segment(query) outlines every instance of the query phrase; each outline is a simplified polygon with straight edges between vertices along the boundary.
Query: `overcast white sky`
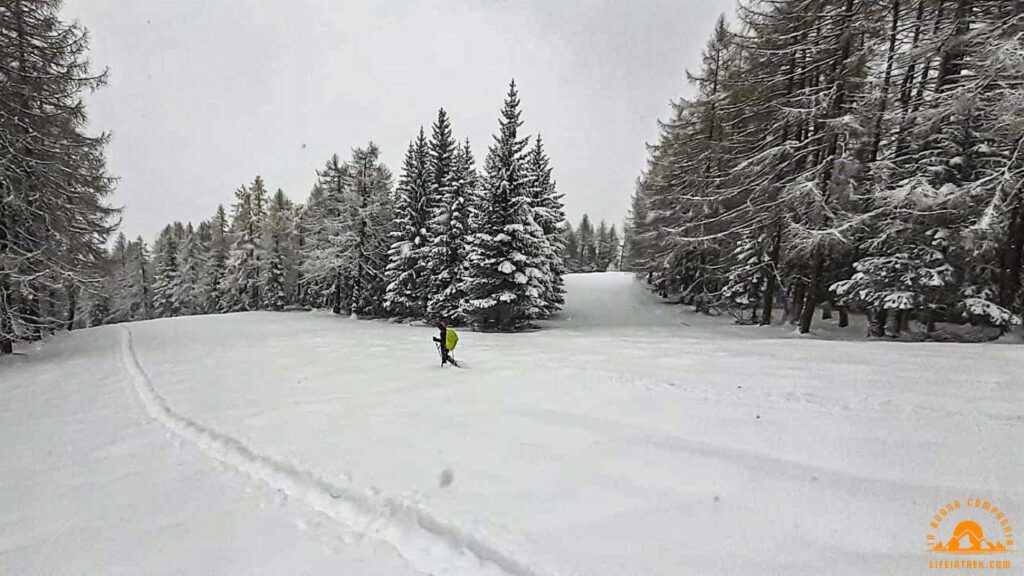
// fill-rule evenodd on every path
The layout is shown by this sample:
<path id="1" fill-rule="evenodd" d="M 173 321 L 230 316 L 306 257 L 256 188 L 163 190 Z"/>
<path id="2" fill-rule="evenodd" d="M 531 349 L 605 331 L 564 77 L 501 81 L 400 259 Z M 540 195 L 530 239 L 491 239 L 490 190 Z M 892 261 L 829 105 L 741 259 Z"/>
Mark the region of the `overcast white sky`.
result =
<path id="1" fill-rule="evenodd" d="M 479 164 L 494 131 L 508 82 L 514 76 L 519 86 L 526 132 L 543 134 L 571 220 L 585 213 L 617 223 L 625 216 L 634 181 L 645 163 L 645 146 L 657 136 L 656 119 L 666 116 L 669 100 L 690 93 L 683 70 L 697 67 L 700 53 L 719 13 L 732 13 L 735 0 L 489 0 L 340 2 L 332 0 L 66 0 L 64 15 L 91 29 L 93 64 L 110 68 L 110 85 L 88 98 L 92 126 L 114 132 L 108 153 L 110 171 L 121 178 L 114 201 L 124 206 L 123 229 L 130 237 L 141 234 L 149 241 L 169 220 L 198 221 L 210 216 L 218 203 L 231 204 L 234 189 L 261 174 L 271 189 L 282 188 L 295 200 L 305 201 L 318 169 L 333 152 L 346 157 L 351 149 L 374 139 L 383 149 L 385 161 L 397 175 L 407 143 L 422 125 L 428 128 L 441 105 L 449 111 L 457 138 L 470 137 Z"/>

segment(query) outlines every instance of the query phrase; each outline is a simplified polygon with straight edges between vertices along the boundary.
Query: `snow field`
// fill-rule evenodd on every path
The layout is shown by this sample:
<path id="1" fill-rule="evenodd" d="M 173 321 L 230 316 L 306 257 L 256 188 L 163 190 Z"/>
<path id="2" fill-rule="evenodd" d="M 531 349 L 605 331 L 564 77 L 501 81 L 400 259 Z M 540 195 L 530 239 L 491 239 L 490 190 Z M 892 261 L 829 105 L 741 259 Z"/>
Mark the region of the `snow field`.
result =
<path id="1" fill-rule="evenodd" d="M 542 331 L 511 335 L 462 332 L 458 353 L 470 369 L 438 368 L 431 328 L 343 319 L 320 313 L 257 313 L 132 323 L 130 342 L 121 326 L 64 335 L 31 355 L 0 366 L 0 444 L 15 447 L 2 455 L 3 477 L 20 495 L 0 497 L 0 572 L 87 571 L 130 549 L 136 570 L 179 573 L 165 562 L 169 546 L 202 571 L 279 573 L 328 566 L 351 573 L 666 574 L 813 574 L 920 573 L 928 563 L 923 551 L 928 519 L 949 498 L 984 497 L 1019 518 L 1024 512 L 1019 448 L 1024 437 L 1024 395 L 1018 381 L 1024 362 L 1017 346 L 841 342 L 789 337 L 790 329 L 737 327 L 662 304 L 623 274 L 567 276 L 567 308 Z M 113 460 L 104 453 L 126 438 L 147 442 Z M 75 464 L 36 455 L 64 443 Z M 160 494 L 125 511 L 124 493 Z M 56 545 L 69 552 L 65 565 L 46 552 Z M 66 495 L 62 511 L 51 509 L 53 495 Z M 161 531 L 168 518 L 189 529 Z M 116 519 L 126 514 L 135 523 L 121 528 Z M 84 484 L 90 497 L 75 499 Z M 72 488 L 67 469 L 80 479 Z"/>

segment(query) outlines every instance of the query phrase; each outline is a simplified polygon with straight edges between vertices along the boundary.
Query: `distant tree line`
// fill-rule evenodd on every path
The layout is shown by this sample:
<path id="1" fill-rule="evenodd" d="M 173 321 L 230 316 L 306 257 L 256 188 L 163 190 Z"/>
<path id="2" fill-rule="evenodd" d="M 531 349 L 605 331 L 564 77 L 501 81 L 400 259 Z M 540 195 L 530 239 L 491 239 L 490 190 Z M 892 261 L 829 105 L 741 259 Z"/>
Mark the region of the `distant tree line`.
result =
<path id="1" fill-rule="evenodd" d="M 679 296 L 703 310 L 730 309 L 750 323 L 772 324 L 774 308 L 781 304 L 802 333 L 809 331 L 816 308 L 838 309 L 842 326 L 848 310 L 867 312 L 872 336 L 901 334 L 914 319 L 931 331 L 938 322 L 972 323 L 1005 329 L 1019 322 L 1024 306 L 1021 271 L 1024 258 L 1024 23 L 1021 2 L 1000 0 L 754 0 L 741 3 L 735 28 L 720 20 L 705 50 L 701 70 L 689 76 L 697 97 L 676 102 L 636 188 L 625 238 L 624 266 L 637 271 L 658 291 Z"/>
<path id="2" fill-rule="evenodd" d="M 520 101 L 513 81 L 481 173 L 476 170 L 470 143 L 455 141 L 448 113 L 440 109 L 429 136 L 421 129 L 409 145 L 396 187 L 375 143 L 354 150 L 347 161 L 333 155 L 320 171 L 306 203 L 294 203 L 280 188 L 271 194 L 261 176 L 238 189 L 231 210 L 219 207 L 211 218 L 197 224 L 176 222 L 165 227 L 151 248 L 140 238 L 131 241 L 119 234 L 105 263 L 105 278 L 82 295 L 78 325 L 84 326 L 184 315 L 296 308 L 329 308 L 336 313 L 365 318 L 394 318 L 471 324 L 486 329 L 511 330 L 558 310 L 563 301 L 564 214 L 542 139 L 521 136 Z"/>
<path id="3" fill-rule="evenodd" d="M 614 224 L 609 227 L 603 220 L 599 224 L 596 231 L 588 215 L 584 214 L 576 228 L 572 227 L 570 223 L 566 223 L 564 231 L 564 250 L 563 257 L 566 270 L 573 273 L 586 272 L 600 272 L 618 269 L 620 261 L 621 242 Z"/>

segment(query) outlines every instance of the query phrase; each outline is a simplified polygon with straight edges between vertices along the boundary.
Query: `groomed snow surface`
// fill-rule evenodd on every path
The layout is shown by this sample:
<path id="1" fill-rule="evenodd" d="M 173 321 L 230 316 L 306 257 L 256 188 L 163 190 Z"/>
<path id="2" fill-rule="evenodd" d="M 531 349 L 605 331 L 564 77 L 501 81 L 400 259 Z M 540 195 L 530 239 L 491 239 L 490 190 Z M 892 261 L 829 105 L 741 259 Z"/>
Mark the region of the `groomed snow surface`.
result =
<path id="1" fill-rule="evenodd" d="M 1024 352 L 1016 345 L 917 344 L 794 338 L 790 328 L 739 327 L 661 303 L 624 273 L 569 276 L 566 310 L 541 331 L 511 335 L 462 332 L 457 355 L 465 368 L 440 368 L 430 327 L 345 319 L 322 313 L 253 313 L 160 320 L 67 333 L 0 363 L 0 574 L 89 573 L 439 575 L 844 574 L 925 573 L 928 521 L 946 501 L 976 497 L 997 503 L 1018 525 L 1024 522 Z"/>

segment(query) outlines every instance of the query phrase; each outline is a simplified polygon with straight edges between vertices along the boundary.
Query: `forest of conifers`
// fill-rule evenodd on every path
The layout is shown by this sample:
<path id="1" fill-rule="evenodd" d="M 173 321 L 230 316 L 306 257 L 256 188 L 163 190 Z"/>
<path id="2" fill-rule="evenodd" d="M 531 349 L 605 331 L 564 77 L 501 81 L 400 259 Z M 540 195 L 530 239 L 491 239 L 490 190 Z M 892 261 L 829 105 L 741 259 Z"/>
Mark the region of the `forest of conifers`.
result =
<path id="1" fill-rule="evenodd" d="M 103 86 L 107 75 L 90 71 L 86 30 L 60 20 L 59 2 L 17 0 L 0 5 L 0 242 L 0 354 L 12 352 L 14 340 L 35 340 L 56 329 L 188 314 L 320 306 L 356 316 L 458 321 L 489 329 L 512 330 L 556 312 L 563 303 L 563 273 L 632 269 L 658 292 L 712 313 L 728 311 L 745 323 L 794 322 L 807 333 L 818 308 L 847 325 L 849 312 L 865 312 L 874 337 L 955 323 L 1009 330 L 1024 314 L 1024 2 L 1017 0 L 753 0 L 741 2 L 735 23 L 719 22 L 691 79 L 696 96 L 674 102 L 634 193 L 621 253 L 615 225 L 567 224 L 543 141 L 522 135 L 520 101 L 512 83 L 493 140 L 479 169 L 468 143 L 455 140 L 447 113 L 440 110 L 429 136 L 421 129 L 409 145 L 397 184 L 373 143 L 325 163 L 307 200 L 300 205 L 258 177 L 236 191 L 234 203 L 198 224 L 170 223 L 153 244 L 114 235 L 119 212 L 107 202 L 116 181 L 106 170 L 107 134 L 89 135 L 83 94 Z"/>
<path id="2" fill-rule="evenodd" d="M 1018 322 L 1023 308 L 1021 269 L 1024 250 L 1024 82 L 1023 3 L 1013 0 L 765 0 L 741 3 L 735 24 L 720 21 L 707 45 L 700 70 L 689 75 L 698 95 L 675 103 L 636 188 L 626 238 L 624 267 L 635 269 L 663 295 L 676 295 L 706 311 L 730 310 L 744 322 L 770 325 L 778 307 L 806 333 L 817 308 L 838 309 L 843 326 L 850 310 L 869 313 L 871 335 L 898 334 L 915 325 L 927 332 L 943 321 L 1006 328 Z"/>
<path id="3" fill-rule="evenodd" d="M 316 174 L 316 182 L 306 202 L 296 204 L 280 189 L 271 194 L 261 176 L 237 190 L 230 210 L 220 205 L 212 217 L 197 224 L 175 222 L 164 227 L 151 250 L 142 238 L 131 241 L 119 234 L 104 266 L 105 278 L 83 290 L 79 324 L 85 326 L 162 317 L 238 311 L 322 308 L 362 318 L 388 318 L 469 323 L 486 329 L 511 330 L 556 311 L 562 303 L 563 211 L 542 139 L 522 137 L 518 94 L 513 82 L 482 172 L 476 169 L 470 144 L 455 141 L 448 113 L 440 109 L 429 136 L 423 130 L 410 142 L 396 187 L 375 143 L 355 150 L 346 162 L 335 155 Z"/>
<path id="4" fill-rule="evenodd" d="M 107 172 L 105 150 L 109 135 L 89 136 L 83 94 L 104 85 L 107 73 L 90 71 L 86 29 L 60 19 L 61 2 L 16 0 L 0 4 L 0 354 L 12 354 L 14 342 L 39 340 L 56 330 L 191 314 L 322 306 L 347 315 L 467 323 L 484 329 L 513 330 L 558 311 L 563 301 L 563 208 L 541 137 L 523 135 L 519 95 L 512 81 L 481 169 L 477 168 L 468 142 L 456 142 L 448 114 L 440 109 L 428 138 L 422 128 L 409 144 L 397 186 L 375 143 L 354 150 L 346 161 L 334 154 L 316 174 L 315 184 L 305 203 L 294 203 L 280 190 L 272 194 L 260 176 L 237 190 L 230 210 L 220 206 L 210 219 L 195 224 L 170 223 L 151 247 L 141 238 L 131 241 L 119 234 L 109 247 L 121 211 L 108 204 L 116 179 Z"/>

